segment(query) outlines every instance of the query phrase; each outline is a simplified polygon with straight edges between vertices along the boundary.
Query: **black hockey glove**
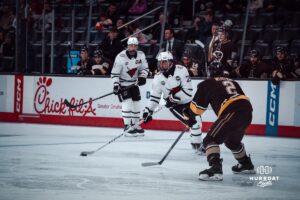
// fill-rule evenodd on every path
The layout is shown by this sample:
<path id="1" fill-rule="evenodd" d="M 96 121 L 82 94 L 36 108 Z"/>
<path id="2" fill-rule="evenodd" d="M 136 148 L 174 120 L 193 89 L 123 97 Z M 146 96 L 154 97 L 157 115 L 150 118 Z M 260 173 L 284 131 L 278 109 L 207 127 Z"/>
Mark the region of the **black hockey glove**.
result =
<path id="1" fill-rule="evenodd" d="M 152 111 L 148 108 L 146 107 L 144 110 L 143 115 L 143 119 L 144 123 L 147 123 L 152 120 L 152 117 L 153 111 Z"/>
<path id="2" fill-rule="evenodd" d="M 144 77 L 138 77 L 138 82 L 136 83 L 140 86 L 147 84 L 146 83 L 146 78 Z"/>
<path id="3" fill-rule="evenodd" d="M 164 105 L 168 108 L 172 108 L 176 106 L 180 100 L 180 98 L 176 97 L 175 97 L 172 93 L 166 101 L 166 105 Z"/>
<path id="4" fill-rule="evenodd" d="M 121 90 L 120 84 L 116 83 L 115 82 L 113 89 L 113 93 L 116 95 L 120 94 Z"/>
<path id="5" fill-rule="evenodd" d="M 183 108 L 182 112 L 185 119 L 185 124 L 189 126 L 190 127 L 192 127 L 196 122 L 197 124 L 196 118 L 195 120 L 195 116 L 190 109 L 186 108 Z"/>

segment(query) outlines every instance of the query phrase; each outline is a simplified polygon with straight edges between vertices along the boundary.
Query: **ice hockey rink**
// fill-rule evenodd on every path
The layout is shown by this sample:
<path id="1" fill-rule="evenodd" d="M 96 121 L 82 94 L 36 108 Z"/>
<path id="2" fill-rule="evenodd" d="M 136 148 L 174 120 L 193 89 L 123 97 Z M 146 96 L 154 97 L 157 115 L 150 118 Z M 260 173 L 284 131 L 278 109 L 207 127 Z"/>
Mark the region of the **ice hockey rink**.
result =
<path id="1" fill-rule="evenodd" d="M 224 180 L 220 182 L 204 182 L 197 179 L 198 172 L 208 167 L 205 157 L 195 154 L 189 145 L 189 133 L 183 136 L 162 165 L 146 167 L 140 165 L 144 162 L 158 162 L 165 154 L 180 133 L 172 131 L 159 131 L 147 130 L 145 137 L 132 138 L 122 137 L 94 154 L 86 157 L 79 156 L 82 151 L 90 151 L 96 149 L 121 133 L 122 129 L 78 126 L 67 126 L 9 123 L 0 123 L 0 200 L 77 200 L 81 199 L 88 200 L 162 200 L 237 199 L 299 199 L 300 191 L 300 139 L 294 139 L 247 136 L 243 139 L 247 149 L 251 156 L 255 167 L 261 167 L 259 173 L 252 175 L 234 175 L 231 171 L 231 166 L 236 163 L 229 150 L 222 146 L 222 151 Z"/>

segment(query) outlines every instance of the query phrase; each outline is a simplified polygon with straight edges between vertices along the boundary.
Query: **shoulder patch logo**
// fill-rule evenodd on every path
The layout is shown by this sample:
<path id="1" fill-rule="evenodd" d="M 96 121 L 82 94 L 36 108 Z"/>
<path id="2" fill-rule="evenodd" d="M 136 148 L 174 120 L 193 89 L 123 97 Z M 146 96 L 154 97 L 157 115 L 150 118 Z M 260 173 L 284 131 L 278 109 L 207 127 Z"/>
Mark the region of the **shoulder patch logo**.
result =
<path id="1" fill-rule="evenodd" d="M 176 81 L 180 81 L 182 79 L 178 76 L 175 77 Z"/>

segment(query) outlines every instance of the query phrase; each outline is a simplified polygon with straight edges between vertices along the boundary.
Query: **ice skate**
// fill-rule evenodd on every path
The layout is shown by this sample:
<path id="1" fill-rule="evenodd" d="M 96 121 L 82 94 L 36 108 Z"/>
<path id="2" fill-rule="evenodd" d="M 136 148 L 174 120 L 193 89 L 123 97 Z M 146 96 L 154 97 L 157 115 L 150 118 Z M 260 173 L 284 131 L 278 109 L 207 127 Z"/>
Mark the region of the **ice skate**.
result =
<path id="1" fill-rule="evenodd" d="M 254 169 L 254 165 L 252 163 L 250 156 L 245 156 L 245 158 L 243 160 L 239 161 L 240 162 L 236 165 L 232 167 L 232 169 L 233 173 L 238 174 L 254 174 L 257 172 Z"/>
<path id="2" fill-rule="evenodd" d="M 144 132 L 145 132 L 144 129 L 139 126 L 138 125 L 135 129 L 135 130 L 137 134 L 137 136 L 144 136 L 145 135 Z"/>
<path id="3" fill-rule="evenodd" d="M 223 180 L 223 176 L 222 167 L 221 165 L 217 166 L 219 165 L 214 165 L 208 169 L 204 170 L 199 173 L 199 175 L 198 179 L 204 181 L 221 181 Z"/>
<path id="4" fill-rule="evenodd" d="M 218 158 L 220 157 L 215 157 L 209 162 L 210 168 L 202 171 L 199 174 L 199 175 L 198 179 L 204 181 L 221 181 L 223 180 L 222 163 L 222 159 Z"/>
<path id="5" fill-rule="evenodd" d="M 138 135 L 137 131 L 136 133 L 136 128 L 135 130 L 132 126 L 128 125 L 125 125 L 124 130 L 124 136 L 129 137 L 137 137 Z"/>

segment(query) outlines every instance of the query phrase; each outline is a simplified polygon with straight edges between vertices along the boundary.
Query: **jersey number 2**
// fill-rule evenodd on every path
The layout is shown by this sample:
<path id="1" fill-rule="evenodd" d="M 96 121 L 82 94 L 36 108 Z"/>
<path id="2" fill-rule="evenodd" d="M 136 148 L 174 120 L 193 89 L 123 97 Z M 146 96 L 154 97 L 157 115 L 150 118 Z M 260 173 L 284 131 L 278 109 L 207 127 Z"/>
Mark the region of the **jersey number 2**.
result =
<path id="1" fill-rule="evenodd" d="M 234 82 L 228 81 L 222 81 L 222 83 L 225 87 L 226 90 L 228 94 L 233 95 L 237 94 L 237 90 L 234 84 L 232 83 Z"/>

